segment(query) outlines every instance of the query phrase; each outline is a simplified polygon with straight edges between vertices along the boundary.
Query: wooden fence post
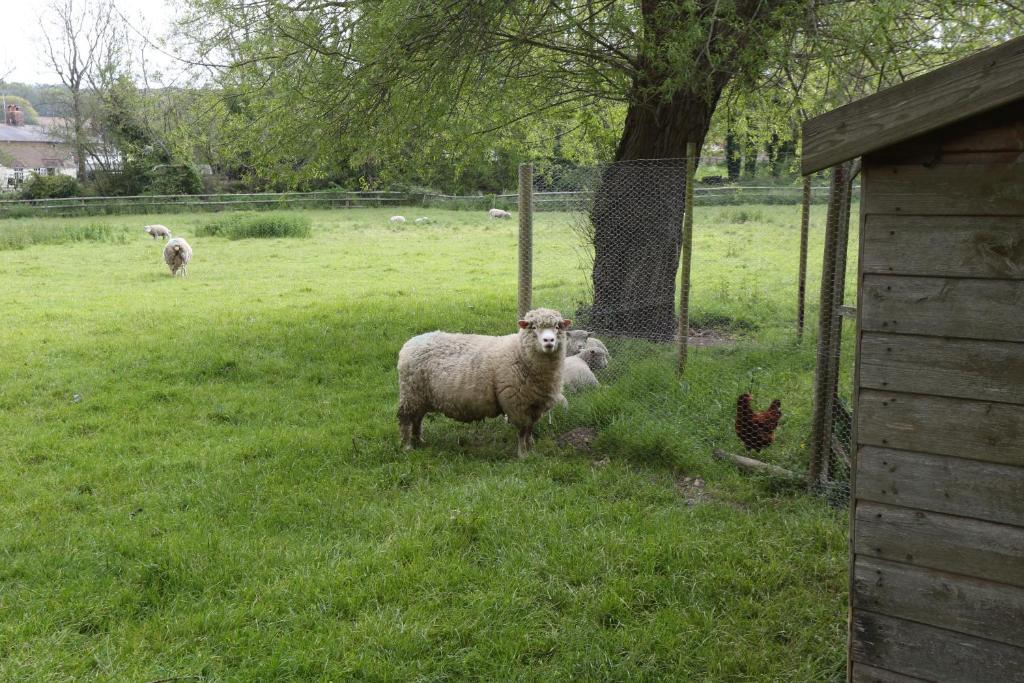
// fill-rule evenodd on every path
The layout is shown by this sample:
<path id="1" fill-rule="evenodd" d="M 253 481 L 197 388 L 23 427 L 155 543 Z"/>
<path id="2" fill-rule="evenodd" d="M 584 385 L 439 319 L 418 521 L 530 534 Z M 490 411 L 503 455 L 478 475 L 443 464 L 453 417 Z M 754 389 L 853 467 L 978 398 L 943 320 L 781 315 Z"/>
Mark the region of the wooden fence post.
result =
<path id="1" fill-rule="evenodd" d="M 680 303 L 677 332 L 678 354 L 677 372 L 681 377 L 684 373 L 687 360 L 689 329 L 689 303 L 692 249 L 692 239 L 693 217 L 692 209 L 693 199 L 693 187 L 695 174 L 697 150 L 695 143 L 687 143 L 686 150 L 686 178 L 684 192 L 684 216 L 681 252 Z"/>
<path id="2" fill-rule="evenodd" d="M 518 198 L 519 227 L 518 244 L 518 314 L 521 319 L 532 307 L 533 215 L 533 168 L 531 164 L 520 164 L 518 168 L 519 177 Z"/>
<path id="3" fill-rule="evenodd" d="M 799 268 L 798 284 L 797 321 L 797 341 L 801 342 L 804 330 L 808 247 L 810 210 L 811 202 L 811 177 L 806 175 L 803 179 L 803 193 L 801 222 Z"/>

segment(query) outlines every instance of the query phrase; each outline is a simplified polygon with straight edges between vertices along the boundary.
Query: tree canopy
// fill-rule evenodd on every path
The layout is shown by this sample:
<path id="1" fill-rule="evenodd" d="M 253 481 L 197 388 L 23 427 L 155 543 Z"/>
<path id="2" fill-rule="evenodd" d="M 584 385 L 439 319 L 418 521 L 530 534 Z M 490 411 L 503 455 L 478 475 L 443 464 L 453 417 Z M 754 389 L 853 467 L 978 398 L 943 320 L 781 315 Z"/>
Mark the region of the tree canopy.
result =
<path id="1" fill-rule="evenodd" d="M 947 0 L 816 1 L 798 0 L 480 0 L 424 3 L 416 0 L 189 0 L 191 12 L 181 29 L 195 39 L 196 61 L 210 68 L 229 105 L 231 134 L 252 168 L 287 183 L 345 174 L 356 168 L 377 175 L 429 177 L 440 158 L 457 173 L 500 155 L 511 159 L 558 154 L 579 160 L 681 157 L 687 141 L 703 142 L 713 119 L 720 138 L 730 123 L 763 142 L 773 135 L 789 138 L 800 120 L 1020 32 L 1024 12 L 1011 2 L 982 3 Z M 726 111 L 714 118 L 720 98 Z"/>

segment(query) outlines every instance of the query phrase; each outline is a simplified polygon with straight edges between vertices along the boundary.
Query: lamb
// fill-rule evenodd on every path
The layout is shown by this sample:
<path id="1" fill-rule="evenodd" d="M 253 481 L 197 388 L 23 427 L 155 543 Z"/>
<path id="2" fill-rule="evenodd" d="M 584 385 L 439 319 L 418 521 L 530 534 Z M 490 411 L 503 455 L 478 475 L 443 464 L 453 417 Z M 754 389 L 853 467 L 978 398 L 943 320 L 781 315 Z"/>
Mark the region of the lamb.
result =
<path id="1" fill-rule="evenodd" d="M 390 218 L 390 222 L 395 223 L 405 223 L 407 219 L 403 216 L 399 215 L 395 215 Z"/>
<path id="2" fill-rule="evenodd" d="M 151 235 L 153 239 L 162 238 L 170 239 L 172 236 L 168 228 L 162 225 L 156 224 L 148 225 L 143 228 L 144 232 Z"/>
<path id="3" fill-rule="evenodd" d="M 502 210 L 497 208 L 493 208 L 488 211 L 489 215 L 492 219 L 501 218 L 511 218 L 511 214 L 507 211 Z"/>
<path id="4" fill-rule="evenodd" d="M 182 277 L 186 276 L 187 272 L 187 267 L 192 258 L 193 252 L 191 246 L 182 238 L 176 237 L 168 240 L 164 248 L 163 254 L 165 263 L 169 266 L 173 278 L 180 271 Z"/>
<path id="5" fill-rule="evenodd" d="M 525 458 L 533 444 L 533 429 L 538 419 L 554 405 L 560 393 L 565 352 L 566 331 L 572 324 L 556 310 L 541 308 L 529 311 L 518 323 L 519 332 L 504 336 L 492 336 L 448 333 L 437 331 L 419 335 L 407 341 L 398 355 L 399 401 L 397 414 L 404 448 L 410 449 L 422 443 L 422 421 L 425 414 L 437 412 L 465 423 L 503 415 L 518 429 L 518 455 Z"/>
<path id="6" fill-rule="evenodd" d="M 414 221 L 414 223 L 419 224 L 431 223 L 432 222 L 430 218 L 425 216 L 420 216 L 422 217 L 417 217 Z"/>

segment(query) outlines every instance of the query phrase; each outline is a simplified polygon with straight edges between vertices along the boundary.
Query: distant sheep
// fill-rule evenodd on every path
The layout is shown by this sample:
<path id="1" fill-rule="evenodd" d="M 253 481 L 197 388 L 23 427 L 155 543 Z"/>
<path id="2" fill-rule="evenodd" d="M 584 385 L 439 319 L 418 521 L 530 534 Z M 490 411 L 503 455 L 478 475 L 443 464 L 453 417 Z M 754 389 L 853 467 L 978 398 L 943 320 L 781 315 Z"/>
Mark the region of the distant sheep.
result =
<path id="1" fill-rule="evenodd" d="M 172 235 L 169 229 L 163 225 L 155 224 L 153 225 L 148 225 L 143 228 L 144 232 L 152 236 L 153 239 L 162 238 L 170 239 Z"/>
<path id="2" fill-rule="evenodd" d="M 433 221 L 428 217 L 422 216 L 424 217 L 417 217 L 414 221 L 414 223 L 419 224 L 430 223 Z"/>
<path id="3" fill-rule="evenodd" d="M 554 405 L 560 395 L 562 370 L 565 358 L 566 331 L 572 323 L 555 310 L 541 308 L 530 311 L 518 322 L 520 330 L 516 333 L 500 337 L 435 331 L 414 337 L 403 345 L 398 359 L 399 391 L 398 418 L 403 445 L 407 450 L 422 443 L 421 422 L 426 414 L 438 412 L 456 420 L 467 422 L 503 415 L 518 428 L 518 454 L 523 458 L 533 445 L 533 427 L 540 417 Z"/>
<path id="4" fill-rule="evenodd" d="M 504 219 L 511 218 L 511 214 L 507 211 L 495 208 L 493 208 L 488 211 L 490 217 L 493 219 L 499 218 Z"/>
<path id="5" fill-rule="evenodd" d="M 403 216 L 399 215 L 395 215 L 390 218 L 390 222 L 395 223 L 405 223 L 407 219 Z"/>
<path id="6" fill-rule="evenodd" d="M 187 267 L 192 258 L 193 252 L 191 247 L 183 238 L 177 237 L 168 240 L 164 248 L 163 256 L 165 262 L 171 270 L 172 277 L 176 275 L 180 272 L 181 276 L 185 277 L 187 273 Z"/>

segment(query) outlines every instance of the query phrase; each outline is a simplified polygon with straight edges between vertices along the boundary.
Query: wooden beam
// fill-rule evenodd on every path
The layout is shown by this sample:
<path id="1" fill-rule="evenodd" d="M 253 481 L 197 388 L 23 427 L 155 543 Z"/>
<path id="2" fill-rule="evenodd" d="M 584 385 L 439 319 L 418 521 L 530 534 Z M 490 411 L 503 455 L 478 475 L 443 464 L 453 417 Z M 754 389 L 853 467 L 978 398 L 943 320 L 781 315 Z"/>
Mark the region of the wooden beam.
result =
<path id="1" fill-rule="evenodd" d="M 792 479 L 799 479 L 800 475 L 787 469 L 755 459 L 743 456 L 732 454 L 717 448 L 713 450 L 713 456 L 716 460 L 729 462 L 741 469 L 749 473 L 765 474 Z"/>
<path id="2" fill-rule="evenodd" d="M 805 122 L 803 126 L 803 148 L 802 171 L 805 175 L 948 125 L 1020 99 L 1024 99 L 1024 37 L 1011 40 Z"/>

